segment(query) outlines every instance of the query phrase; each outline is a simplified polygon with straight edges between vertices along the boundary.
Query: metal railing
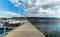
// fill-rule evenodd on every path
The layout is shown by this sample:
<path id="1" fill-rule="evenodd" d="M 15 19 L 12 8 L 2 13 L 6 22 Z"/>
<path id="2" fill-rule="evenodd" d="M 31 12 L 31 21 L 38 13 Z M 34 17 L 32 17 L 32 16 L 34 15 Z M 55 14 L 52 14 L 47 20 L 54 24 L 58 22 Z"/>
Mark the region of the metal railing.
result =
<path id="1" fill-rule="evenodd" d="M 18 27 L 3 27 L 3 32 L 0 36 L 1 37 L 6 36 L 4 35 L 8 35 L 9 30 L 8 32 L 6 28 L 10 29 L 14 29 Z"/>

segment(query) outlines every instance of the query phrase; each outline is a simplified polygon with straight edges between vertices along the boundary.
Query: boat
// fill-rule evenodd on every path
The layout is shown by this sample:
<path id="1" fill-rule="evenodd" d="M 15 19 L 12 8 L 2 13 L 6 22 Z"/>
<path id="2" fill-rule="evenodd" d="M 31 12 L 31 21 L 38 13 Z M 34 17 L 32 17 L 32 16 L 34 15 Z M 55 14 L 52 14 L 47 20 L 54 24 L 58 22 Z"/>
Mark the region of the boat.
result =
<path id="1" fill-rule="evenodd" d="M 15 20 L 13 21 L 4 22 L 4 26 L 7 27 L 15 27 L 19 26 L 19 25 L 24 23 L 28 21 L 26 20 L 23 21 Z"/>
<path id="2" fill-rule="evenodd" d="M 4 27 L 16 27 L 20 25 L 21 23 L 18 21 L 10 21 L 8 22 L 4 22 Z"/>

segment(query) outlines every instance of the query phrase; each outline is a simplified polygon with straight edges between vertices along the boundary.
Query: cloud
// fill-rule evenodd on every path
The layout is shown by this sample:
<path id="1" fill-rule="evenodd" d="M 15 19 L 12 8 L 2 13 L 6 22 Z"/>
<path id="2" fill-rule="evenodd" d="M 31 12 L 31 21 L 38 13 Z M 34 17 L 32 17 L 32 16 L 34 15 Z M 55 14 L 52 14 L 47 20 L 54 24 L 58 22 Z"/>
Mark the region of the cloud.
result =
<path id="1" fill-rule="evenodd" d="M 23 3 L 20 3 L 19 0 L 16 1 L 16 0 L 10 0 L 10 2 L 12 2 L 16 6 L 19 7 L 19 6 L 22 7 L 24 9 L 23 7 L 26 7 L 26 4 L 30 6 L 27 9 L 26 8 L 24 13 L 26 17 L 44 17 L 45 15 L 46 17 L 60 17 L 60 4 L 59 3 L 60 3 L 60 0 L 21 0 Z M 25 3 L 25 4 L 24 4 Z"/>
<path id="2" fill-rule="evenodd" d="M 60 15 L 60 5 L 59 7 L 60 3 L 59 5 L 60 0 L 37 0 L 34 5 L 33 7 L 31 4 L 34 3 L 30 1 L 30 3 L 31 7 L 27 9 L 27 11 L 23 13 L 27 15 L 25 16 L 29 16 L 28 17 L 30 16 L 35 17 L 42 17 L 40 16 L 45 17 L 43 16 L 48 17 L 55 17 L 59 16 L 60 17 L 59 13 Z M 56 10 L 54 9 L 57 8 Z M 58 8 L 59 8 L 59 9 L 58 10 Z M 58 12 L 58 13 L 57 14 L 57 12 Z"/>
<path id="3" fill-rule="evenodd" d="M 33 7 L 35 8 L 31 8 L 31 10 L 29 10 L 24 13 L 26 16 L 27 17 L 40 17 L 42 15 L 54 15 L 55 13 L 55 11 L 50 9 L 51 8 L 47 9 L 39 8 Z"/>
<path id="4" fill-rule="evenodd" d="M 50 9 L 46 9 L 40 8 L 38 12 L 41 14 L 43 13 L 50 14 L 54 14 L 56 12 L 54 11 L 49 8 Z"/>
<path id="5" fill-rule="evenodd" d="M 21 6 L 21 2 L 18 1 L 20 0 L 9 0 L 10 2 L 14 4 L 15 7 L 19 7 L 20 4 Z"/>
<path id="6" fill-rule="evenodd" d="M 9 0 L 13 3 L 18 3 L 20 1 L 18 0 Z"/>
<path id="7" fill-rule="evenodd" d="M 25 10 L 28 7 L 28 4 L 27 3 L 28 3 L 27 0 L 9 0 L 15 7 L 22 8 Z M 27 2 L 27 3 L 26 3 Z"/>
<path id="8" fill-rule="evenodd" d="M 8 0 L 16 6 L 18 6 L 22 4 L 21 2 L 23 2 L 23 5 L 25 3 L 29 5 L 30 6 L 35 5 L 33 6 L 38 6 L 39 4 L 39 6 L 48 4 L 52 3 L 52 4 L 56 3 L 55 4 L 59 2 L 60 2 L 60 0 Z"/>
<path id="9" fill-rule="evenodd" d="M 23 16 L 14 12 L 6 11 L 2 11 L 2 13 L 0 13 L 1 14 L 3 15 L 0 15 L 2 17 L 21 17 Z"/>
<path id="10" fill-rule="evenodd" d="M 60 0 L 36 0 L 38 1 L 34 4 L 37 5 L 42 5 L 50 3 L 54 4 L 52 3 L 60 2 Z"/>

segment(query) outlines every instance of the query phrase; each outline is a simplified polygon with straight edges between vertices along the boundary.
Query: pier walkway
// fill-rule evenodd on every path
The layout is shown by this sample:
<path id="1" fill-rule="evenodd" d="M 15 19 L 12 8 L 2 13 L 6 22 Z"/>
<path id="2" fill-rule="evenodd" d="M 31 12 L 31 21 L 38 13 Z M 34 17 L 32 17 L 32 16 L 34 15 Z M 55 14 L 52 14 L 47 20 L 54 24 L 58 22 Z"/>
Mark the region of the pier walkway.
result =
<path id="1" fill-rule="evenodd" d="M 11 30 L 13 31 L 8 32 L 8 34 L 3 37 L 45 37 L 45 35 L 41 32 L 33 25 L 29 22 L 24 23 L 23 25 L 21 25 L 15 29 Z"/>

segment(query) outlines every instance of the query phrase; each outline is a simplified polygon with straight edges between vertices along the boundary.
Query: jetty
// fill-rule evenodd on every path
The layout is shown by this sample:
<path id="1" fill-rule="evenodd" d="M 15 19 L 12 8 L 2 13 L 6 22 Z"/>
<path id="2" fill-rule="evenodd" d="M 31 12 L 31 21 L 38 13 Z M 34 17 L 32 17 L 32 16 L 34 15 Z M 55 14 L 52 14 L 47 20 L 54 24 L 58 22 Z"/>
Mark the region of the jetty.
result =
<path id="1" fill-rule="evenodd" d="M 23 24 L 14 29 L 7 33 L 4 37 L 45 37 L 45 35 L 36 28 L 32 23 L 28 22 L 27 22 Z"/>

